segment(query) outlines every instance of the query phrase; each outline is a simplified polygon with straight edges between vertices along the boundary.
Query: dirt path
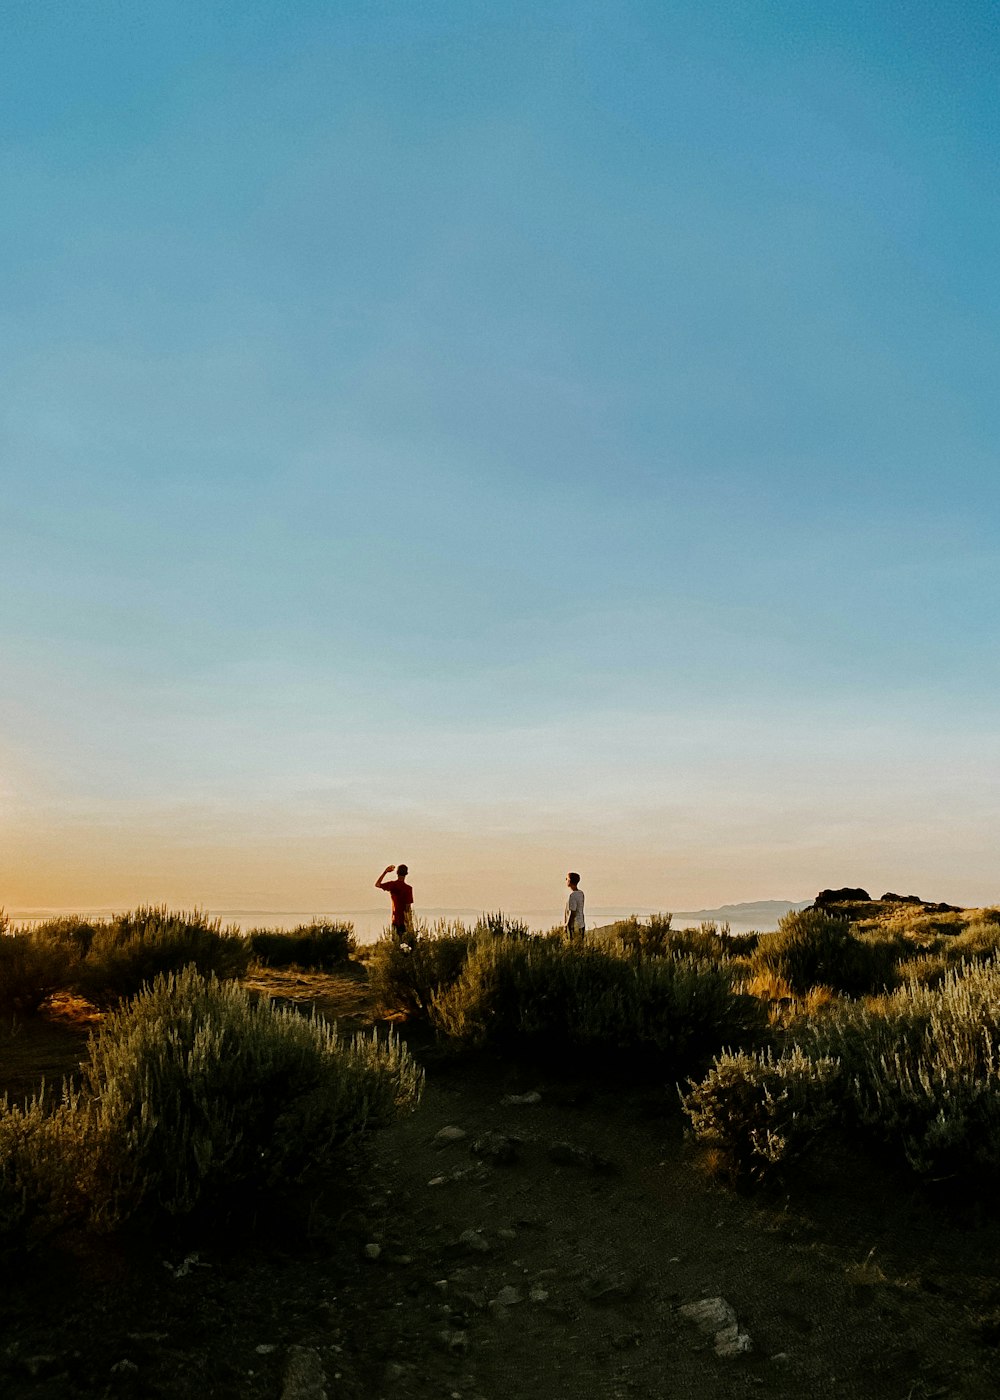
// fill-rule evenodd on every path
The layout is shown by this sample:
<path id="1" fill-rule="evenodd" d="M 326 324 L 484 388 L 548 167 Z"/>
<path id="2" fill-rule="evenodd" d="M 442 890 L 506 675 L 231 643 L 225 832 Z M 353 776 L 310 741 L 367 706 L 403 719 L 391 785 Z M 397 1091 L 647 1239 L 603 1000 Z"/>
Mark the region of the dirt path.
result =
<path id="1" fill-rule="evenodd" d="M 452 1062 L 417 1044 L 428 1066 L 428 1086 L 420 1111 L 373 1138 L 368 1160 L 330 1181 L 319 1199 L 303 1200 L 297 1219 L 246 1221 L 246 1238 L 233 1245 L 182 1235 L 151 1251 L 141 1243 L 66 1244 L 59 1259 L 26 1261 L 19 1275 L 7 1269 L 0 1298 L 0 1391 L 11 1400 L 67 1400 L 83 1396 L 301 1400 L 433 1400 L 667 1400 L 732 1400 L 747 1395 L 904 1400 L 992 1400 L 1000 1391 L 1000 1229 L 996 1218 L 949 1223 L 923 1199 L 845 1153 L 790 1198 L 749 1199 L 708 1183 L 683 1139 L 681 1121 L 666 1091 L 543 1078 L 508 1064 Z M 363 977 L 318 979 L 304 974 L 268 974 L 257 989 L 364 1024 L 370 1017 Z M 724 1298 L 735 1313 L 729 1357 L 682 1310 L 705 1298 Z M 287 1379 L 303 1356 L 324 1380 L 320 1389 L 296 1388 Z"/>
<path id="2" fill-rule="evenodd" d="M 481 1067 L 432 1076 L 421 1113 L 382 1136 L 375 1153 L 388 1191 L 381 1224 L 381 1255 L 370 1264 L 381 1296 L 379 1343 L 390 1369 L 368 1374 L 371 1395 L 499 1397 L 697 1397 L 711 1400 L 757 1394 L 785 1397 L 993 1397 L 999 1392 L 1000 1374 L 985 1317 L 997 1302 L 996 1233 L 939 1231 L 922 1206 L 884 1198 L 886 1182 L 869 1181 L 876 1198 L 851 1204 L 819 1200 L 821 1219 L 784 1201 L 766 1206 L 707 1185 L 681 1141 L 677 1119 L 643 1116 L 659 1098 L 534 1080 Z M 724 1358 L 680 1309 L 711 1296 L 727 1300 L 753 1347 L 748 1353 Z M 504 1103 L 504 1098 L 534 1090 L 542 1095 L 535 1105 Z M 463 1129 L 465 1137 L 442 1143 L 435 1135 L 443 1128 Z"/>

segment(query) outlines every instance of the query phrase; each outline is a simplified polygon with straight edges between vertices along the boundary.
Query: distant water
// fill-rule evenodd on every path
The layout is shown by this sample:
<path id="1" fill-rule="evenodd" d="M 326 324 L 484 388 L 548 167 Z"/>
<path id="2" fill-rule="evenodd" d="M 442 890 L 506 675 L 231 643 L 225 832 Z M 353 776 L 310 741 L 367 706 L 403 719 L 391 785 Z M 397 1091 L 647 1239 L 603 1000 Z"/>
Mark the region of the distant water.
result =
<path id="1" fill-rule="evenodd" d="M 209 909 L 205 911 L 210 917 L 220 919 L 224 926 L 235 926 L 243 933 L 257 927 L 286 930 L 317 919 L 353 923 L 359 943 L 373 943 L 380 937 L 388 924 L 388 902 L 384 909 L 342 910 L 300 910 L 294 911 Z M 562 924 L 562 904 L 545 910 L 504 910 L 506 916 L 525 922 L 533 932 L 546 932 L 554 926 Z M 12 922 L 29 926 L 49 918 L 72 913 L 84 916 L 108 917 L 118 909 L 78 909 L 71 910 L 59 909 L 24 911 L 10 911 Z M 414 910 L 416 918 L 432 927 L 439 920 L 460 921 L 470 927 L 484 911 L 467 909 L 418 908 Z M 634 908 L 616 910 L 608 906 L 587 910 L 588 927 L 592 930 L 636 912 Z M 731 933 L 738 934 L 754 931 L 768 932 L 777 926 L 775 918 L 751 921 L 729 918 Z M 673 914 L 673 928 L 697 926 L 704 916 L 700 913 L 680 913 Z"/>

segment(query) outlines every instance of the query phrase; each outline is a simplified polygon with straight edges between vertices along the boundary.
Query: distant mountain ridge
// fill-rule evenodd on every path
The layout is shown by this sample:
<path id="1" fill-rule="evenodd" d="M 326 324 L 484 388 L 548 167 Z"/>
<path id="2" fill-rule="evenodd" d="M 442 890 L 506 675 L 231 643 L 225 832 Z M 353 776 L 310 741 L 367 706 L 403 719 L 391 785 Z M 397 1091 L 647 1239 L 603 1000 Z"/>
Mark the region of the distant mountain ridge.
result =
<path id="1" fill-rule="evenodd" d="M 721 922 L 728 920 L 737 920 L 742 923 L 758 920 L 776 921 L 789 912 L 801 910 L 810 906 L 814 901 L 808 899 L 795 902 L 783 900 L 768 900 L 728 904 L 715 908 L 690 911 L 676 911 L 674 918 L 693 919 Z"/>

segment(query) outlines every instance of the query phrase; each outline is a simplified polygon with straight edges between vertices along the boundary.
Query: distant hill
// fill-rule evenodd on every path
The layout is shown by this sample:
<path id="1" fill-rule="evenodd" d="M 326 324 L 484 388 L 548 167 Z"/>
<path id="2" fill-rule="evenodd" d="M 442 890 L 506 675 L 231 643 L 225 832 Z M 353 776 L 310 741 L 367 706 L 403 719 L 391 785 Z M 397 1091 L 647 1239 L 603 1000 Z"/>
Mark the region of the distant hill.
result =
<path id="1" fill-rule="evenodd" d="M 715 908 L 692 911 L 677 911 L 674 916 L 675 921 L 684 920 L 713 921 L 717 922 L 734 921 L 744 924 L 759 921 L 768 925 L 775 923 L 788 912 L 804 909 L 813 903 L 811 898 L 796 902 L 782 900 L 769 900 L 729 904 Z"/>

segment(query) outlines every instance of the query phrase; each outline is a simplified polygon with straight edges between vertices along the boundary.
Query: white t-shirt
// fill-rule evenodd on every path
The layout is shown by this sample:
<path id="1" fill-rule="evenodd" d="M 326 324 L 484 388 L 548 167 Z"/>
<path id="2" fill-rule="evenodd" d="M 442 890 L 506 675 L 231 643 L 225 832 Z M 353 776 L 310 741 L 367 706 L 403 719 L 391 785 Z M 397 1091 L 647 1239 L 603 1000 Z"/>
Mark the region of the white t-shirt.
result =
<path id="1" fill-rule="evenodd" d="M 581 933 L 585 932 L 584 905 L 584 894 L 582 890 L 576 889 L 571 889 L 566 902 L 564 920 L 566 928 L 572 932 Z"/>

